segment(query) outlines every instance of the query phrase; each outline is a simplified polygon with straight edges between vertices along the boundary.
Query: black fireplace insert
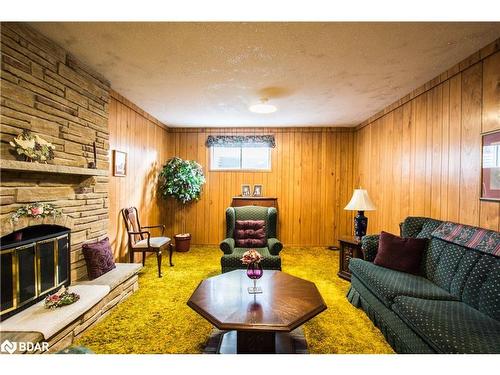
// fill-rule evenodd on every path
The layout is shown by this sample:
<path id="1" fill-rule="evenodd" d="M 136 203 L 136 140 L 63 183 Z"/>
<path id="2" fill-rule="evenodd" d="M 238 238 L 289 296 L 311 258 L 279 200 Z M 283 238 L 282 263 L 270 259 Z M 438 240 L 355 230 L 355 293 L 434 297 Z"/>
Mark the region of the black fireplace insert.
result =
<path id="1" fill-rule="evenodd" d="M 62 286 L 68 286 L 70 282 L 70 229 L 56 225 L 36 225 L 9 234 L 0 238 L 0 256 L 1 300 L 0 321 L 9 317 L 39 301 Z"/>

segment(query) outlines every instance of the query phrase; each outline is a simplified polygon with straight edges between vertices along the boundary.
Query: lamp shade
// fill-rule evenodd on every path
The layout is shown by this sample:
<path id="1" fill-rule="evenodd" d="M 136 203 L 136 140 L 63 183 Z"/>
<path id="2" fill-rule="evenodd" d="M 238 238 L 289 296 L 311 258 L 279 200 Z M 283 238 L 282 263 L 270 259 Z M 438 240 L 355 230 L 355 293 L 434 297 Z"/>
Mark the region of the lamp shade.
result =
<path id="1" fill-rule="evenodd" d="M 355 189 L 351 199 L 347 205 L 344 209 L 346 210 L 363 211 L 372 211 L 376 209 L 375 205 L 373 203 L 368 195 L 367 191 L 364 189 Z"/>

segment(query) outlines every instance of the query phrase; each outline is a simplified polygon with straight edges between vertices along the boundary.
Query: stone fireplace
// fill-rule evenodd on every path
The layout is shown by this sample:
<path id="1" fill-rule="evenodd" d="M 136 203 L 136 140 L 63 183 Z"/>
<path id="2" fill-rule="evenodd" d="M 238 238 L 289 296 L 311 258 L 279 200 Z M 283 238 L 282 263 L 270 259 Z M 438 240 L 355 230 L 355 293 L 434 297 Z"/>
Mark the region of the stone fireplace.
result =
<path id="1" fill-rule="evenodd" d="M 49 39 L 22 23 L 1 23 L 2 56 L 1 60 L 0 153 L 1 172 L 0 185 L 0 258 L 2 270 L 2 286 L 0 330 L 3 339 L 35 343 L 45 341 L 49 344 L 46 352 L 56 352 L 68 346 L 86 330 L 108 315 L 112 309 L 138 289 L 138 274 L 142 265 L 117 263 L 116 268 L 97 279 L 88 280 L 82 245 L 108 236 L 109 210 L 108 186 L 109 153 L 108 109 L 110 93 L 109 82 Z M 28 130 L 55 145 L 55 158 L 47 164 L 25 162 L 18 159 L 8 142 L 24 130 Z M 81 296 L 77 302 L 60 309 L 56 313 L 43 307 L 42 299 L 62 286 L 71 284 L 71 290 Z M 13 222 L 12 215 L 20 208 L 34 202 L 49 204 L 58 210 L 58 215 L 39 218 L 23 216 Z M 95 161 L 96 168 L 90 168 L 88 164 Z"/>
<path id="2" fill-rule="evenodd" d="M 56 44 L 23 23 L 2 23 L 1 36 L 2 43 L 0 141 L 1 172 L 0 193 L 0 220 L 2 237 L 19 230 L 42 224 L 55 224 L 70 229 L 69 257 L 70 269 L 69 278 L 74 281 L 84 278 L 87 274 L 80 246 L 85 242 L 106 237 L 109 219 L 108 185 L 109 151 L 108 108 L 110 87 L 109 82 Z M 46 164 L 31 163 L 19 161 L 8 143 L 24 130 L 30 130 L 55 146 L 55 159 Z M 34 202 L 50 203 L 63 213 L 51 222 L 51 218 L 40 220 L 25 217 L 14 223 L 10 220 L 13 213 L 22 206 Z M 88 168 L 89 163 L 94 161 L 94 143 L 96 148 L 97 169 Z"/>

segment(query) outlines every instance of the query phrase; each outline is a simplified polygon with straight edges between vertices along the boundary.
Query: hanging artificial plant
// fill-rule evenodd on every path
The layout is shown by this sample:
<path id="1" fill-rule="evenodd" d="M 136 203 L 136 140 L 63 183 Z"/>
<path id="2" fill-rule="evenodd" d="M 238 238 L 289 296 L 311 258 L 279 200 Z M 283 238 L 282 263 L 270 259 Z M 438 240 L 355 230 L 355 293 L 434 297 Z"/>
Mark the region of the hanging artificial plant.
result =
<path id="1" fill-rule="evenodd" d="M 160 176 L 163 180 L 160 186 L 160 192 L 164 198 L 172 197 L 184 204 L 199 199 L 205 179 L 201 165 L 194 161 L 180 159 L 182 158 L 174 157 L 163 166 Z"/>

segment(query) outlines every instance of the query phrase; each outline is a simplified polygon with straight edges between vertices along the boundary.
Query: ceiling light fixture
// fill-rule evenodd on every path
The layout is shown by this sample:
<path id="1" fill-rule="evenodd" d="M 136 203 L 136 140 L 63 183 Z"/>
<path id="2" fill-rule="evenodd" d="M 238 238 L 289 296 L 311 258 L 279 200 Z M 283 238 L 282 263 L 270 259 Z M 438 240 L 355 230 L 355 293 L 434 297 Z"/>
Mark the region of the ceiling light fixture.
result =
<path id="1" fill-rule="evenodd" d="M 259 104 L 254 104 L 249 107 L 249 111 L 260 114 L 266 114 L 273 113 L 277 111 L 277 107 L 273 105 L 269 104 L 267 104 L 268 99 L 266 98 L 262 98 Z"/>

